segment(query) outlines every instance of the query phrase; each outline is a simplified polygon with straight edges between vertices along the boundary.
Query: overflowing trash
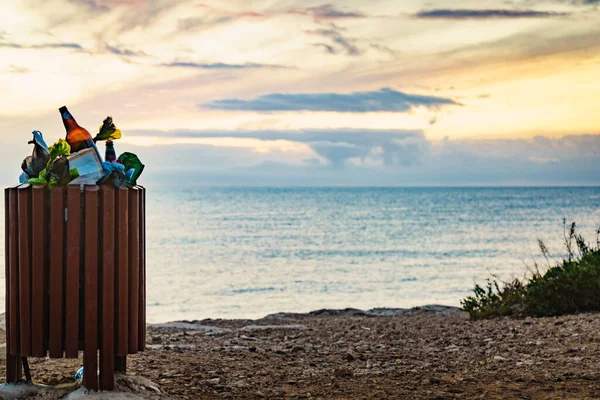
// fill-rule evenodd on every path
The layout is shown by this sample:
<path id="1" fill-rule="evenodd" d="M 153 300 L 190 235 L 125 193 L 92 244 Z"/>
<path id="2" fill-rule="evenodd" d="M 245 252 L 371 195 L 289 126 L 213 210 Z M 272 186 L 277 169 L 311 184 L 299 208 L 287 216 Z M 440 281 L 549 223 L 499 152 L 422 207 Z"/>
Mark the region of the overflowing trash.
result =
<path id="1" fill-rule="evenodd" d="M 51 186 L 56 185 L 79 184 L 111 184 L 118 187 L 135 185 L 144 168 L 137 155 L 126 151 L 117 157 L 113 141 L 122 138 L 122 133 L 115 125 L 110 115 L 105 119 L 94 137 L 84 128 L 79 125 L 67 108 L 64 106 L 59 109 L 66 132 L 66 137 L 55 142 L 52 146 L 48 147 L 41 132 L 36 130 L 32 132 L 34 138 L 27 143 L 34 145 L 32 154 L 24 159 L 21 166 L 22 172 L 19 178 L 19 183 L 39 184 Z M 105 156 L 103 160 L 95 144 L 100 141 L 105 141 Z"/>

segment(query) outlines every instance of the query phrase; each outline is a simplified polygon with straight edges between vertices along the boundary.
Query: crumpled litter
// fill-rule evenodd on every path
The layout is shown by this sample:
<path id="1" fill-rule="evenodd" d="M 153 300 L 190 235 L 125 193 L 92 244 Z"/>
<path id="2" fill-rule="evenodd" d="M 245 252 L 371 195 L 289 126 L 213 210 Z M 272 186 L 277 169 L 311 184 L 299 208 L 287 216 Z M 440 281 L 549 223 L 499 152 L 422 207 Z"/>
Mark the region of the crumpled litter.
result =
<path id="1" fill-rule="evenodd" d="M 102 162 L 102 166 L 104 174 L 104 177 L 98 181 L 98 184 L 102 184 L 111 183 L 116 187 L 121 187 L 126 184 L 126 179 L 125 166 L 119 163 L 115 162 Z"/>
<path id="2" fill-rule="evenodd" d="M 136 185 L 137 180 L 141 174 L 145 166 L 145 165 L 140 162 L 139 158 L 135 154 L 128 152 L 124 152 L 118 157 L 118 161 L 124 165 L 126 173 L 127 178 L 126 183 L 128 185 Z"/>
<path id="3" fill-rule="evenodd" d="M 28 180 L 28 184 L 46 184 L 50 186 L 58 184 L 60 185 L 64 185 L 79 176 L 77 169 L 70 169 L 67 157 L 70 153 L 70 145 L 65 140 L 59 139 L 54 145 L 49 148 L 49 159 L 44 169 L 40 171 L 37 177 Z"/>
<path id="4" fill-rule="evenodd" d="M 94 144 L 98 141 L 109 140 L 113 140 L 120 139 L 122 135 L 120 130 L 116 128 L 115 124 L 113 122 L 112 117 L 108 116 L 103 122 L 102 126 L 99 129 L 99 133 L 93 138 Z"/>

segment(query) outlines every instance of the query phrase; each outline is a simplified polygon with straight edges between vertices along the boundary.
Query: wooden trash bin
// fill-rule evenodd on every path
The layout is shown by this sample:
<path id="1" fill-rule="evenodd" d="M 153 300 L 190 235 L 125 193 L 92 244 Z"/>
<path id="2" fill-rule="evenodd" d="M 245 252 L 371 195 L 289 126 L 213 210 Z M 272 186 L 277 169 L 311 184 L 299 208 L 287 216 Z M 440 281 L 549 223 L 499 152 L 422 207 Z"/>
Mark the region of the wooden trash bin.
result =
<path id="1" fill-rule="evenodd" d="M 132 188 L 115 188 L 109 185 L 72 185 L 55 187 L 21 185 L 5 189 L 6 318 L 7 358 L 6 378 L 8 383 L 16 383 L 21 377 L 21 357 L 78 358 L 79 350 L 83 350 L 84 386 L 91 390 L 112 390 L 114 386 L 114 371 L 126 371 L 126 356 L 144 350 L 146 329 L 145 254 L 145 188 L 137 186 Z M 100 354 L 100 381 L 98 387 L 98 350 Z"/>

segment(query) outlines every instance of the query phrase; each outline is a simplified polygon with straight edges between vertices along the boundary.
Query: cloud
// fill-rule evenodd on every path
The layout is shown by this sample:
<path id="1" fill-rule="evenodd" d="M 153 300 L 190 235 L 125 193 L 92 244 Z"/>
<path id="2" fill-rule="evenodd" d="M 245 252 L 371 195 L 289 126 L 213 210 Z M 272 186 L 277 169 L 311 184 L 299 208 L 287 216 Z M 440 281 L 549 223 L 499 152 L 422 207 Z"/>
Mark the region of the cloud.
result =
<path id="1" fill-rule="evenodd" d="M 243 185 L 267 184 L 284 185 L 358 185 L 362 186 L 385 185 L 414 186 L 499 185 L 549 185 L 600 184 L 596 166 L 600 161 L 600 135 L 581 135 L 556 138 L 540 136 L 530 139 L 452 140 L 430 141 L 420 131 L 390 130 L 325 129 L 321 130 L 283 131 L 129 131 L 129 136 L 152 136 L 168 138 L 220 138 L 259 139 L 265 142 L 286 141 L 304 143 L 316 153 L 314 158 L 306 157 L 303 163 L 290 163 L 285 160 L 292 157 L 283 153 L 271 153 L 238 147 L 232 148 L 204 144 L 164 145 L 129 149 L 147 160 L 148 179 L 164 171 L 164 183 L 174 184 L 178 179 L 187 184 L 204 183 Z M 164 160 L 165 151 L 174 156 Z"/>
<path id="2" fill-rule="evenodd" d="M 66 49 L 83 50 L 82 46 L 76 43 L 50 43 L 30 45 L 24 45 L 16 43 L 8 42 L 3 42 L 5 43 L 0 43 L 0 47 L 5 48 L 28 49 Z"/>
<path id="3" fill-rule="evenodd" d="M 113 46 L 106 44 L 105 47 L 106 51 L 113 54 L 125 56 L 146 56 L 146 54 L 142 51 L 135 51 L 128 49 L 124 49 Z"/>
<path id="4" fill-rule="evenodd" d="M 268 16 L 267 14 L 253 11 L 246 11 L 234 12 L 219 8 L 209 6 L 205 4 L 195 4 L 197 8 L 203 9 L 206 15 L 179 19 L 177 25 L 179 31 L 183 31 L 194 30 L 200 28 L 209 28 L 226 23 L 242 19 L 263 19 Z"/>
<path id="5" fill-rule="evenodd" d="M 21 67 L 17 66 L 11 64 L 10 66 L 9 64 L 9 68 L 8 72 L 13 73 L 26 73 L 30 71 L 29 69 L 25 67 Z"/>
<path id="6" fill-rule="evenodd" d="M 262 68 L 271 69 L 281 69 L 292 68 L 287 66 L 255 63 L 236 64 L 222 63 L 206 63 L 184 62 L 172 62 L 170 63 L 161 64 L 161 65 L 167 67 L 193 68 L 194 69 L 258 69 Z"/>
<path id="7" fill-rule="evenodd" d="M 104 3 L 103 2 L 96 0 L 67 0 L 71 3 L 76 4 L 80 4 L 85 6 L 89 9 L 93 11 L 97 11 L 104 12 L 109 11 L 109 7 L 106 5 L 100 3 Z"/>
<path id="8" fill-rule="evenodd" d="M 351 129 L 310 129 L 294 131 L 290 130 L 222 131 L 145 131 L 141 130 L 130 132 L 131 136 L 156 136 L 170 138 L 193 138 L 198 139 L 217 138 L 258 139 L 264 141 L 284 141 L 304 144 L 310 147 L 314 152 L 327 161 L 329 166 L 338 168 L 344 166 L 350 159 L 356 159 L 359 163 L 367 157 L 376 157 L 382 165 L 411 165 L 418 162 L 419 156 L 429 144 L 421 131 L 409 130 L 373 130 Z"/>
<path id="9" fill-rule="evenodd" d="M 338 53 L 338 52 L 333 46 L 323 43 L 314 43 L 313 46 L 320 47 L 324 48 L 325 50 L 328 54 L 332 54 L 334 55 Z"/>
<path id="10" fill-rule="evenodd" d="M 336 45 L 340 47 L 345 51 L 346 55 L 352 56 L 356 56 L 362 54 L 362 52 L 356 45 L 357 39 L 353 38 L 346 37 L 341 33 L 343 29 L 339 27 L 334 24 L 331 24 L 331 28 L 325 29 L 307 30 L 306 33 L 313 35 L 317 35 L 328 39 L 331 41 L 331 45 L 328 46 L 333 49 L 333 45 Z M 333 53 L 332 53 L 327 46 L 326 49 L 327 53 L 331 54 L 338 54 L 337 50 Z"/>
<path id="11" fill-rule="evenodd" d="M 198 17 L 188 18 L 179 19 L 177 24 L 178 30 L 183 31 L 193 30 L 197 28 L 204 27 L 206 28 L 229 22 L 233 20 L 232 16 L 221 16 L 209 19 L 205 18 Z"/>
<path id="12" fill-rule="evenodd" d="M 212 101 L 204 106 L 212 109 L 233 110 L 268 111 L 323 111 L 346 112 L 378 112 L 382 111 L 395 112 L 405 112 L 420 106 L 431 108 L 436 108 L 447 105 L 457 105 L 454 100 L 447 98 L 409 94 L 404 93 L 388 88 L 383 88 L 377 91 L 365 92 L 355 92 L 347 94 L 333 93 L 285 94 L 274 93 L 260 96 L 250 100 L 232 99 L 227 99 Z"/>
<path id="13" fill-rule="evenodd" d="M 385 53 L 397 59 L 398 57 L 398 52 L 387 46 L 379 43 L 372 43 L 371 42 L 370 47 L 380 52 Z"/>
<path id="14" fill-rule="evenodd" d="M 82 50 L 83 48 L 82 46 L 76 43 L 47 43 L 49 44 L 33 45 L 29 46 L 29 48 L 41 49 L 50 48 L 66 48 L 71 49 Z"/>
<path id="15" fill-rule="evenodd" d="M 423 19 L 492 19 L 490 18 L 505 19 L 532 18 L 540 18 L 557 17 L 569 15 L 568 13 L 550 12 L 545 11 L 523 10 L 495 9 L 435 9 L 418 12 L 415 17 Z"/>
<path id="16" fill-rule="evenodd" d="M 319 6 L 300 9 L 295 9 L 289 12 L 293 14 L 310 15 L 315 19 L 337 19 L 360 18 L 365 18 L 366 16 L 363 12 L 342 11 L 338 9 L 332 4 L 325 4 Z"/>

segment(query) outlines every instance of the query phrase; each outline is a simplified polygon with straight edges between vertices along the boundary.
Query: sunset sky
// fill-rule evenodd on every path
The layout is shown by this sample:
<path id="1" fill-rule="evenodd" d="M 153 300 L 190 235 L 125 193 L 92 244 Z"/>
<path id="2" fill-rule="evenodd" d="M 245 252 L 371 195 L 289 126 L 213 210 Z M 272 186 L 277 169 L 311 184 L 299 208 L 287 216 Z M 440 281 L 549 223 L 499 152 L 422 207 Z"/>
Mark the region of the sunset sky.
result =
<path id="1" fill-rule="evenodd" d="M 6 185 L 17 181 L 21 161 L 32 149 L 27 145 L 32 129 L 42 130 L 49 145 L 65 134 L 57 108 L 66 104 L 79 123 L 94 134 L 104 118 L 110 114 L 125 136 L 115 148 L 137 153 L 147 166 L 145 177 L 148 183 L 246 184 L 251 185 L 571 185 L 600 184 L 600 0 L 428 0 L 260 1 L 114 0 L 3 0 L 0 4 L 0 130 L 0 181 Z"/>

